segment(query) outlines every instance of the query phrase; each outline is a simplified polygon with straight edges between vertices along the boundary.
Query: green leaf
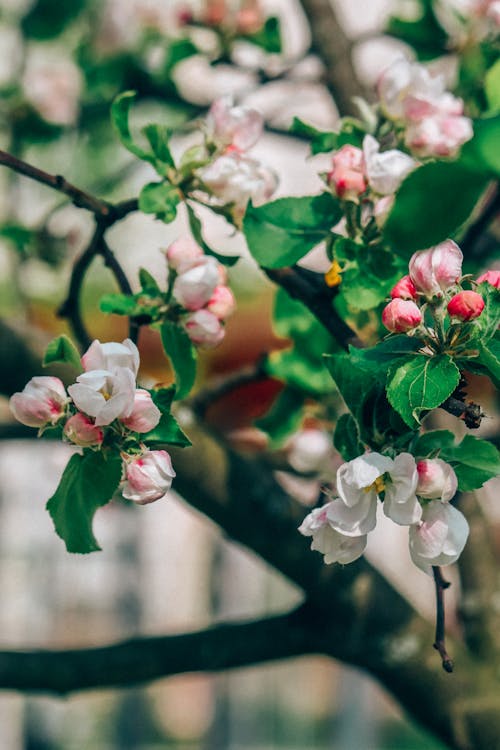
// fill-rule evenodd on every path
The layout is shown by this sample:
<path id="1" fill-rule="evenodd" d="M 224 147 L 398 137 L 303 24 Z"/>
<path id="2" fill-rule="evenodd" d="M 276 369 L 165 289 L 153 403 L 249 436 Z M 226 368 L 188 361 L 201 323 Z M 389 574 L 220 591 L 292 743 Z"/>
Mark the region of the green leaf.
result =
<path id="1" fill-rule="evenodd" d="M 390 403 L 410 428 L 416 429 L 420 423 L 420 413 L 438 407 L 451 395 L 457 386 L 460 378 L 460 372 L 451 358 L 447 355 L 440 355 L 429 357 L 421 355 L 417 355 L 407 359 L 401 364 L 397 363 L 390 369 L 387 382 L 387 396 Z"/>
<path id="2" fill-rule="evenodd" d="M 428 162 L 408 175 L 397 192 L 393 206 L 384 227 L 384 236 L 401 257 L 408 258 L 414 251 L 434 246 L 454 234 L 468 218 L 488 183 L 488 176 L 468 168 L 461 162 Z"/>
<path id="3" fill-rule="evenodd" d="M 161 125 L 150 124 L 143 128 L 143 132 L 147 138 L 149 142 L 157 163 L 156 166 L 166 165 L 168 167 L 175 167 L 175 163 L 172 156 L 169 146 L 169 142 L 171 135 L 171 129 Z"/>
<path id="4" fill-rule="evenodd" d="M 273 54 L 279 54 L 282 50 L 281 36 L 280 21 L 278 17 L 270 16 L 266 20 L 263 27 L 253 34 L 244 35 L 243 37 L 245 41 L 249 41 L 265 50 L 267 52 Z"/>
<path id="5" fill-rule="evenodd" d="M 73 0 L 61 3 L 60 0 L 37 0 L 23 19 L 21 23 L 22 29 L 26 36 L 37 39 L 51 39 L 59 35 L 80 13 L 85 5 L 85 0 Z"/>
<path id="6" fill-rule="evenodd" d="M 126 295 L 117 293 L 104 295 L 100 300 L 99 306 L 102 312 L 107 313 L 130 316 L 135 312 L 137 304 L 133 295 Z"/>
<path id="7" fill-rule="evenodd" d="M 294 264 L 330 234 L 331 229 L 341 218 L 341 211 L 338 201 L 330 194 L 325 192 L 316 196 L 282 198 L 258 207 L 249 204 L 244 220 L 243 227 L 250 252 L 261 267 L 276 268 Z"/>
<path id="8" fill-rule="evenodd" d="M 334 435 L 334 445 L 344 460 L 349 461 L 361 455 L 365 452 L 364 446 L 360 439 L 358 425 L 352 414 L 348 413 L 340 416 L 337 423 Z"/>
<path id="9" fill-rule="evenodd" d="M 133 91 L 126 91 L 118 96 L 113 102 L 111 108 L 111 117 L 113 125 L 124 147 L 140 159 L 150 162 L 154 165 L 156 160 L 153 154 L 136 144 L 131 134 L 129 126 L 129 113 L 131 105 L 137 93 Z"/>
<path id="10" fill-rule="evenodd" d="M 267 433 L 270 437 L 270 448 L 275 449 L 281 447 L 288 437 L 292 434 L 299 428 L 302 421 L 303 413 L 303 407 L 305 400 L 305 394 L 301 391 L 295 388 L 288 386 L 283 389 L 274 402 L 267 414 L 255 422 L 257 427 Z"/>
<path id="11" fill-rule="evenodd" d="M 164 350 L 171 363 L 175 373 L 176 381 L 176 399 L 181 399 L 188 395 L 191 390 L 195 380 L 196 374 L 197 353 L 195 348 L 186 332 L 179 325 L 170 321 L 166 321 L 162 324 L 161 331 L 161 339 Z"/>
<path id="12" fill-rule="evenodd" d="M 309 124 L 304 122 L 297 117 L 294 117 L 289 132 L 293 135 L 307 138 L 311 140 L 311 153 L 314 155 L 320 153 L 325 153 L 335 150 L 338 146 L 338 134 L 330 131 L 321 131 Z"/>
<path id="13" fill-rule="evenodd" d="M 489 69 L 486 73 L 485 78 L 485 91 L 488 105 L 491 110 L 500 110 L 500 59 L 498 59 Z"/>
<path id="14" fill-rule="evenodd" d="M 454 443 L 455 437 L 453 433 L 447 430 L 434 430 L 422 434 L 419 436 L 414 448 L 414 454 L 418 457 L 433 457 L 439 455 Z"/>
<path id="15" fill-rule="evenodd" d="M 154 214 L 158 219 L 170 224 L 176 218 L 177 212 L 177 207 L 181 201 L 179 189 L 167 182 L 145 184 L 139 196 L 139 208 L 143 213 Z"/>
<path id="16" fill-rule="evenodd" d="M 163 66 L 163 70 L 167 77 L 169 77 L 174 67 L 181 61 L 199 53 L 198 49 L 189 38 L 181 38 L 177 39 L 171 40 L 166 49 L 166 58 Z M 165 43 L 165 38 L 164 36 L 161 43 Z"/>
<path id="17" fill-rule="evenodd" d="M 463 146 L 461 160 L 467 163 L 472 168 L 477 170 L 482 169 L 491 176 L 500 177 L 500 150 L 498 145 L 500 141 L 500 115 L 496 115 L 479 119 L 473 121 L 474 135 L 473 139 Z"/>
<path id="18" fill-rule="evenodd" d="M 480 316 L 470 324 L 471 335 L 471 346 L 484 345 L 495 335 L 500 325 L 500 291 L 486 281 L 477 287 L 477 291 L 481 294 L 485 302 L 485 306 Z"/>
<path id="19" fill-rule="evenodd" d="M 147 269 L 141 267 L 139 270 L 139 280 L 143 292 L 157 293 L 161 293 L 160 288 L 156 280 Z"/>
<path id="20" fill-rule="evenodd" d="M 494 339 L 489 342 L 488 346 L 481 345 L 479 349 L 479 355 L 478 360 L 486 369 L 493 383 L 500 389 L 500 341 Z"/>
<path id="21" fill-rule="evenodd" d="M 56 492 L 49 500 L 46 507 L 54 523 L 56 532 L 64 541 L 69 552 L 86 553 L 100 549 L 92 530 L 93 517 L 98 508 L 108 503 L 117 489 L 120 482 L 122 470 L 122 462 L 119 454 L 105 454 L 101 451 L 97 452 L 89 452 L 80 455 L 76 454 L 72 456 L 64 472 Z"/>
<path id="22" fill-rule="evenodd" d="M 83 371 L 79 352 L 71 340 L 64 334 L 50 341 L 46 349 L 43 360 L 43 366 L 47 366 L 54 363 L 64 363 L 73 366 L 79 373 Z"/>
<path id="23" fill-rule="evenodd" d="M 231 267 L 239 260 L 240 256 L 229 256 L 217 253 L 206 242 L 202 233 L 202 225 L 193 208 L 187 203 L 188 218 L 191 231 L 195 240 L 203 250 L 205 254 L 215 257 L 220 263 L 226 266 Z"/>

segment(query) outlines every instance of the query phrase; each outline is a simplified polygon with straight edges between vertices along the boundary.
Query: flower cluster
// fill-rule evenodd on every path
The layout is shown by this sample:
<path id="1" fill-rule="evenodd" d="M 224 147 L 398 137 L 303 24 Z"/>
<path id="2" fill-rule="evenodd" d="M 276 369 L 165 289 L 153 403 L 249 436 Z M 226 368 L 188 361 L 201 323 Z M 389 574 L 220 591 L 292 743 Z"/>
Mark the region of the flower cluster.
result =
<path id="1" fill-rule="evenodd" d="M 213 27 L 220 27 L 226 35 L 252 35 L 262 28 L 264 21 L 264 15 L 259 0 L 241 0 L 236 3 L 229 3 L 225 0 L 206 0 L 196 14 L 189 5 L 180 5 L 177 14 L 179 23 L 186 25 L 196 23 Z"/>
<path id="2" fill-rule="evenodd" d="M 395 149 L 380 152 L 380 144 L 372 135 L 366 135 L 363 141 L 363 149 L 350 145 L 345 145 L 333 154 L 332 161 L 332 168 L 327 175 L 327 182 L 339 198 L 348 201 L 359 202 L 361 197 L 367 197 L 371 194 L 376 200 L 382 196 L 389 196 L 395 193 L 403 180 L 418 164 L 413 158 L 399 150 Z"/>
<path id="3" fill-rule="evenodd" d="M 230 97 L 223 97 L 214 102 L 209 112 L 206 123 L 206 147 L 211 159 L 198 172 L 201 188 L 223 205 L 230 205 L 236 222 L 241 221 L 250 198 L 256 206 L 263 203 L 271 197 L 277 186 L 277 178 L 274 172 L 246 153 L 256 142 L 263 131 L 263 117 L 257 110 L 243 106 L 233 106 Z"/>
<path id="4" fill-rule="evenodd" d="M 85 449 L 120 448 L 123 461 L 124 496 L 140 504 L 149 503 L 164 496 L 170 487 L 175 474 L 168 454 L 164 451 L 148 450 L 139 437 L 153 430 L 159 424 L 161 413 L 148 390 L 136 387 L 136 378 L 139 366 L 139 353 L 134 343 L 128 339 L 120 343 L 115 342 L 103 343 L 95 340 L 80 360 L 84 371 L 67 390 L 59 378 L 50 376 L 33 377 L 21 392 L 15 393 L 10 400 L 10 408 L 16 419 L 25 425 L 43 430 L 50 426 L 61 426 L 64 440 Z"/>
<path id="5" fill-rule="evenodd" d="M 410 556 L 417 567 L 430 574 L 432 565 L 446 565 L 455 562 L 463 550 L 468 534 L 468 524 L 462 513 L 449 504 L 457 489 L 457 479 L 453 468 L 439 458 L 416 460 L 410 453 L 400 453 L 393 459 L 373 451 L 344 464 L 338 469 L 336 482 L 337 496 L 322 507 L 314 509 L 304 520 L 299 530 L 303 535 L 312 537 L 311 549 L 322 552 L 326 563 L 339 562 L 346 565 L 360 557 L 366 546 L 368 533 L 375 528 L 378 500 L 382 501 L 385 515 L 399 525 L 409 527 Z"/>
<path id="6" fill-rule="evenodd" d="M 382 113 L 400 129 L 405 146 L 418 157 L 446 157 L 455 155 L 463 144 L 472 138 L 473 134 L 471 119 L 463 116 L 463 101 L 447 91 L 443 76 L 439 75 L 434 76 L 422 65 L 400 58 L 393 63 L 381 76 L 378 83 L 378 94 Z"/>
<path id="7" fill-rule="evenodd" d="M 470 283 L 474 286 L 485 282 L 499 288 L 500 284 L 500 271 L 488 271 L 477 278 L 475 282 L 470 282 L 462 276 L 463 253 L 453 240 L 446 240 L 435 247 L 415 253 L 409 261 L 409 275 L 403 277 L 393 288 L 391 294 L 392 300 L 387 304 L 382 313 L 382 322 L 389 331 L 396 333 L 404 332 L 421 335 L 432 350 L 445 350 L 452 347 L 456 352 L 469 334 L 462 324 L 472 321 L 481 315 L 485 306 L 484 298 L 478 291 L 463 288 L 465 283 Z M 430 315 L 432 323 L 428 326 L 425 317 L 426 311 Z"/>
<path id="8" fill-rule="evenodd" d="M 180 321 L 194 344 L 210 348 L 220 343 L 225 333 L 223 322 L 231 315 L 235 308 L 235 299 L 230 289 L 226 284 L 226 273 L 224 268 L 214 257 L 205 255 L 200 247 L 189 237 L 178 238 L 165 252 L 171 276 L 173 277 L 172 294 L 173 300 L 188 314 L 181 314 Z"/>

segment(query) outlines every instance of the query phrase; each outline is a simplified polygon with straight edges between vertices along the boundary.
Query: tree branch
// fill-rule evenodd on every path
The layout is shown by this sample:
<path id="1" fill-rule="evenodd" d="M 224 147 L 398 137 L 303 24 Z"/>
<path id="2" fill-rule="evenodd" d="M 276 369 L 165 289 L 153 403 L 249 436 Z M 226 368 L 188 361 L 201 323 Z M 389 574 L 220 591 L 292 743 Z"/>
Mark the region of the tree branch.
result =
<path id="1" fill-rule="evenodd" d="M 302 7 L 309 21 L 312 39 L 312 47 L 322 60 L 326 69 L 326 85 L 334 100 L 341 115 L 358 114 L 357 110 L 351 99 L 356 96 L 366 97 L 366 93 L 359 80 L 353 64 L 352 55 L 353 44 L 348 38 L 339 22 L 332 5 L 332 0 L 301 0 Z"/>
<path id="2" fill-rule="evenodd" d="M 333 305 L 333 299 L 336 293 L 336 289 L 330 289 L 324 281 L 324 275 L 295 266 L 275 269 L 263 269 L 269 279 L 286 290 L 291 297 L 304 303 L 332 336 L 343 348 L 347 349 L 349 341 L 354 339 L 356 335 L 339 314 Z"/>
<path id="3" fill-rule="evenodd" d="M 438 651 L 441 657 L 443 669 L 450 674 L 453 670 L 453 663 L 446 650 L 445 635 L 445 617 L 444 594 L 444 590 L 450 586 L 450 583 L 444 579 L 440 567 L 434 565 L 432 568 L 435 585 L 436 597 L 436 624 L 434 648 Z"/>
<path id="4" fill-rule="evenodd" d="M 13 651 L 0 651 L 0 688 L 65 694 L 77 690 L 125 686 L 185 672 L 212 672 L 295 656 L 315 651 L 315 641 L 311 634 L 311 620 L 304 617 L 299 609 L 290 613 L 264 619 L 237 623 L 225 623 L 192 633 L 135 639 L 103 647 L 65 650 Z"/>

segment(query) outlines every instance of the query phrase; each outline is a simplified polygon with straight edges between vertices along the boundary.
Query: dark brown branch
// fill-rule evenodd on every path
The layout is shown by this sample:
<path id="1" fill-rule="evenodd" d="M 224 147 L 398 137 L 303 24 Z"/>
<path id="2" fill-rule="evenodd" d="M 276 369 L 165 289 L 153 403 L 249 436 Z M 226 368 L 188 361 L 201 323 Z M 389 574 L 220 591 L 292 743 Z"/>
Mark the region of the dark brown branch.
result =
<path id="1" fill-rule="evenodd" d="M 75 206 L 84 208 L 103 218 L 109 218 L 113 210 L 112 206 L 105 201 L 100 200 L 71 184 L 63 177 L 59 175 L 53 175 L 35 167 L 16 157 L 4 151 L 0 150 L 0 164 L 5 166 L 14 171 L 30 178 L 55 190 L 66 195 L 71 199 Z"/>
<path id="2" fill-rule="evenodd" d="M 445 617 L 444 594 L 444 590 L 450 586 L 450 583 L 443 578 L 441 568 L 433 565 L 432 569 L 434 578 L 436 595 L 436 624 L 434 648 L 438 651 L 441 657 L 443 669 L 450 674 L 453 670 L 453 663 L 446 650 L 445 635 Z"/>
<path id="3" fill-rule="evenodd" d="M 299 267 L 290 267 L 275 269 L 263 269 L 268 277 L 275 283 L 285 289 L 290 296 L 301 301 L 306 305 L 332 336 L 341 346 L 347 349 L 349 341 L 355 339 L 355 334 L 342 318 L 333 306 L 333 299 L 335 295 L 335 290 L 330 289 L 326 284 L 322 275 Z"/>
<path id="4" fill-rule="evenodd" d="M 489 226 L 500 214 L 500 191 L 497 184 L 491 191 L 491 194 L 485 205 L 484 209 L 475 222 L 470 225 L 465 234 L 460 244 L 466 259 L 474 259 L 479 260 L 482 254 L 479 243 L 484 236 Z"/>
<path id="5" fill-rule="evenodd" d="M 102 235 L 100 243 L 99 251 L 103 258 L 106 266 L 110 269 L 114 276 L 120 289 L 123 294 L 132 294 L 132 290 L 128 278 L 119 262 L 103 236 Z M 129 337 L 135 344 L 137 341 L 140 327 L 134 319 L 129 318 Z"/>
<path id="6" fill-rule="evenodd" d="M 315 641 L 311 634 L 313 630 L 310 618 L 304 617 L 300 609 L 287 614 L 254 621 L 222 624 L 197 632 L 174 635 L 136 639 L 103 647 L 71 650 L 0 651 L 0 688 L 65 694 L 77 690 L 131 685 L 156 679 L 170 675 L 196 671 L 211 672 L 285 658 L 315 651 Z"/>
<path id="7" fill-rule="evenodd" d="M 312 47 L 322 60 L 326 69 L 326 76 L 325 83 L 334 100 L 341 115 L 359 114 L 352 100 L 354 96 L 363 97 L 366 93 L 359 81 L 353 64 L 352 55 L 353 43 L 348 38 L 339 22 L 333 7 L 332 0 L 300 0 L 309 22 L 312 39 Z"/>

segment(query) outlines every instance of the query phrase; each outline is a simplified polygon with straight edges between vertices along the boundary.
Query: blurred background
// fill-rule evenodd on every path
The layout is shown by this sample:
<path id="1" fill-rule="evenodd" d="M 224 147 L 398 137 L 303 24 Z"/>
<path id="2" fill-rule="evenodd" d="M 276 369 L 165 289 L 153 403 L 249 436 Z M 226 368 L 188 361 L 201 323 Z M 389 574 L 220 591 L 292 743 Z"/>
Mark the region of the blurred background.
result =
<path id="1" fill-rule="evenodd" d="M 113 97 L 127 88 L 138 91 L 137 121 L 156 119 L 178 130 L 173 149 L 184 150 L 193 137 L 191 124 L 219 94 L 227 93 L 264 111 L 268 129 L 252 153 L 275 170 L 280 179 L 279 196 L 317 191 L 324 157 L 307 158 L 307 143 L 285 135 L 294 115 L 319 127 L 334 128 L 337 112 L 322 83 L 322 64 L 310 49 L 310 32 L 298 0 L 261 0 L 261 16 L 278 22 L 245 26 L 234 32 L 234 17 L 227 27 L 205 17 L 207 3 L 172 0 L 38 0 L 0 0 L 0 147 L 110 200 L 133 198 L 154 173 L 121 148 L 110 126 L 109 109 Z M 197 629 L 219 620 L 280 612 L 300 600 L 300 592 L 251 554 L 224 539 L 218 529 L 172 493 L 169 500 L 142 509 L 114 501 L 96 514 L 96 533 L 104 551 L 84 557 L 67 554 L 43 506 L 56 487 L 71 450 L 63 445 L 25 439 L 12 425 L 5 398 L 0 401 L 0 649 L 95 646 L 131 637 Z M 366 676 L 316 656 L 219 675 L 182 675 L 145 687 L 84 693 L 61 699 L 0 693 L 0 747 L 10 750 L 294 750 L 437 750 L 440 746 L 402 716 L 395 703 Z M 86 246 L 92 231 L 91 217 L 46 188 L 4 169 L 0 170 L 0 345 L 2 392 L 17 390 L 37 371 L 37 361 L 18 344 L 17 334 L 28 339 L 36 353 L 67 326 L 55 313 L 66 296 L 71 265 Z M 240 305 L 221 348 L 203 358 L 201 380 L 246 364 L 280 343 L 269 322 L 274 290 L 248 258 L 229 272 Z M 369 88 L 394 57 L 409 49 L 381 32 L 395 4 L 390 0 L 344 0 L 335 3 L 343 27 L 354 44 L 354 60 L 360 77 Z M 109 233 L 110 244 L 133 281 L 139 264 L 163 281 L 167 270 L 161 250 L 187 229 L 184 215 L 168 226 L 141 214 L 132 214 Z M 433 613 L 433 583 L 410 566 L 406 536 L 380 520 L 369 546 L 368 556 L 427 614 Z M 93 337 L 119 341 L 127 335 L 123 319 L 98 312 L 99 296 L 115 289 L 111 275 L 97 258 L 88 275 L 83 294 L 84 317 Z M 140 344 L 145 385 L 170 379 L 155 333 L 142 331 Z M 242 251 L 241 242 L 223 221 L 209 215 L 204 223 L 207 240 L 222 252 Z M 251 403 L 271 396 L 252 393 L 230 413 L 222 407 L 216 417 L 226 431 L 244 429 L 254 415 Z M 412 644 L 394 643 L 394 659 Z M 305 505 L 314 497 L 306 486 L 300 488 Z M 321 268 L 322 254 L 307 259 L 309 264 Z M 228 4 L 232 13 L 242 9 L 238 3 Z M 483 498 L 492 504 L 492 491 Z"/>

